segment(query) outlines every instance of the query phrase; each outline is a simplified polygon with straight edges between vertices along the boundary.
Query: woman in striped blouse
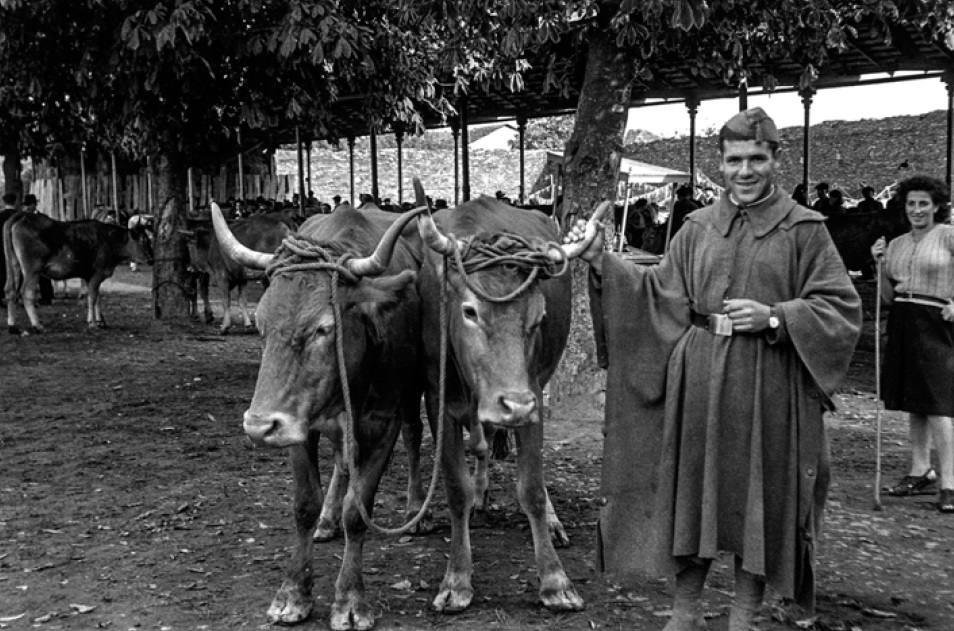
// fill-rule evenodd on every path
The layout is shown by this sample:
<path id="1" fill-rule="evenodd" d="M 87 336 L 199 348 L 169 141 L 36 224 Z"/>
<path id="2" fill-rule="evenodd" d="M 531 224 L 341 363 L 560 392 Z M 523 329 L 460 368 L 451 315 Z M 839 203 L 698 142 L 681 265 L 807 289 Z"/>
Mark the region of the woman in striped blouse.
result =
<path id="1" fill-rule="evenodd" d="M 908 474 L 887 491 L 893 495 L 908 495 L 931 491 L 939 477 L 940 487 L 938 509 L 946 514 L 954 512 L 954 343 L 954 226 L 942 222 L 950 198 L 947 184 L 928 176 L 916 176 L 900 182 L 897 192 L 911 226 L 910 232 L 893 240 L 886 247 L 884 238 L 879 239 L 870 250 L 875 258 L 885 256 L 884 275 L 887 281 L 882 284 L 882 300 L 892 305 L 888 323 L 888 339 L 881 382 L 882 396 L 886 409 L 908 411 L 912 452 L 911 467 Z M 931 467 L 930 437 L 938 454 L 939 474 Z"/>

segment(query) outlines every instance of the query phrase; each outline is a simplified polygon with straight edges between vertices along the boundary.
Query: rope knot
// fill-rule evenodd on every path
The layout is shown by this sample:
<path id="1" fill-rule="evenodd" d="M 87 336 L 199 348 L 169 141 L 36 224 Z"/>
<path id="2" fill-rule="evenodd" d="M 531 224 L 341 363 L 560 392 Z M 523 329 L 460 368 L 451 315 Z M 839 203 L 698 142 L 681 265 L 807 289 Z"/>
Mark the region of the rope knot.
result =
<path id="1" fill-rule="evenodd" d="M 349 252 L 337 252 L 331 247 L 324 245 L 313 239 L 299 234 L 290 234 L 284 238 L 276 252 L 273 262 L 268 266 L 266 273 L 270 280 L 273 276 L 300 271 L 329 271 L 337 274 L 351 283 L 357 283 L 359 279 L 348 268 L 346 264 L 349 259 L 354 258 L 354 254 Z"/>
<path id="2" fill-rule="evenodd" d="M 535 245 L 522 236 L 510 233 L 501 233 L 490 237 L 476 236 L 460 241 L 451 234 L 448 238 L 455 244 L 454 257 L 459 272 L 467 287 L 482 299 L 493 302 L 507 302 L 515 299 L 527 291 L 537 279 L 545 279 L 559 276 L 565 273 L 569 266 L 565 257 L 560 264 L 555 262 L 547 255 L 550 250 L 560 246 L 548 241 L 543 249 Z M 488 294 L 470 280 L 469 275 L 496 266 L 502 266 L 509 269 L 526 273 L 528 278 L 514 291 L 504 296 L 496 297 Z"/>

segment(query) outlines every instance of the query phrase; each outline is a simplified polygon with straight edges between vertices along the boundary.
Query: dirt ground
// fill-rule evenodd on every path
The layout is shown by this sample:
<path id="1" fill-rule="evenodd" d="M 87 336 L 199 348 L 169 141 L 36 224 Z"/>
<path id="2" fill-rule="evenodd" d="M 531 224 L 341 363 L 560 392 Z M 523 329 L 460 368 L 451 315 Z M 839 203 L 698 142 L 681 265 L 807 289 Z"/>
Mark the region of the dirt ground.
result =
<path id="1" fill-rule="evenodd" d="M 111 330 L 86 330 L 84 302 L 68 299 L 40 309 L 49 332 L 24 338 L 0 334 L 0 629 L 268 629 L 265 612 L 279 583 L 292 542 L 289 469 L 284 452 L 255 448 L 242 434 L 240 422 L 255 382 L 260 351 L 257 335 L 219 336 L 214 325 L 166 326 L 151 319 L 148 269 L 137 274 L 123 268 L 107 288 L 105 311 Z M 392 539 L 371 535 L 365 552 L 366 585 L 380 615 L 379 629 L 662 629 L 670 606 L 669 587 L 664 579 L 620 587 L 604 580 L 594 571 L 594 528 L 597 517 L 601 440 L 600 419 L 564 418 L 554 409 L 547 430 L 547 477 L 555 507 L 571 538 L 571 547 L 558 552 L 587 605 L 585 612 L 555 615 L 539 606 L 529 530 L 513 496 L 514 463 L 497 463 L 493 473 L 494 504 L 487 516 L 477 517 L 473 533 L 475 602 L 467 613 L 446 617 L 428 608 L 444 572 L 449 534 L 442 491 L 436 505 L 437 531 L 427 536 Z M 872 511 L 875 460 L 873 339 L 870 320 L 830 427 L 835 474 L 820 551 L 817 618 L 809 618 L 775 602 L 766 606 L 767 628 L 860 631 L 954 629 L 954 517 L 938 515 L 931 495 L 902 499 L 883 496 L 883 512 Z M 316 545 L 315 610 L 299 629 L 326 629 L 342 542 Z M 905 420 L 898 413 L 883 413 L 885 484 L 903 474 L 907 444 Z M 400 443 L 380 493 L 376 516 L 394 526 L 403 509 L 405 472 Z M 720 565 L 706 593 L 710 629 L 723 631 L 732 587 L 726 564 Z M 327 482 L 331 469 L 326 463 L 321 474 Z"/>

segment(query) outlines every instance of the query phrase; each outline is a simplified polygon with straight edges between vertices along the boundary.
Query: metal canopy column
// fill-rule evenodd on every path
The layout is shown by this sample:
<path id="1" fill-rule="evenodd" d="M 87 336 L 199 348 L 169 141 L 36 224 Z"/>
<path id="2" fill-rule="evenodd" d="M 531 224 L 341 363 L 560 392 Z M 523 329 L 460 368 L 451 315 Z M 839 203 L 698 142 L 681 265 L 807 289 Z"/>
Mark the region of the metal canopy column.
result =
<path id="1" fill-rule="evenodd" d="M 946 85 L 948 97 L 947 120 L 946 159 L 946 169 L 945 173 L 946 179 L 946 183 L 950 186 L 952 182 L 952 149 L 952 142 L 954 142 L 954 70 L 950 70 L 945 72 L 942 78 Z"/>
<path id="2" fill-rule="evenodd" d="M 696 158 L 695 154 L 696 132 L 696 119 L 700 103 L 700 99 L 696 95 L 691 95 L 686 98 L 685 104 L 688 110 L 690 126 L 689 141 L 689 149 L 690 195 L 695 198 L 696 172 Z"/>
<path id="3" fill-rule="evenodd" d="M 241 134 L 240 129 L 237 132 L 238 158 L 238 199 L 245 200 L 244 171 L 242 147 Z"/>
<path id="4" fill-rule="evenodd" d="M 347 141 L 349 152 L 349 169 L 350 191 L 350 204 L 354 207 L 355 197 L 355 179 L 354 160 L 355 140 L 355 136 L 348 136 Z"/>
<path id="5" fill-rule="evenodd" d="M 806 203 L 809 201 L 810 155 L 810 113 L 813 96 L 815 92 L 814 89 L 808 88 L 801 91 L 800 92 L 804 110 L 803 137 L 803 179 L 802 181 Z"/>
<path id="6" fill-rule="evenodd" d="M 379 204 L 378 168 L 378 163 L 377 146 L 376 133 L 373 126 L 370 131 L 370 149 L 371 171 L 371 194 L 375 204 Z"/>
<path id="7" fill-rule="evenodd" d="M 298 203 L 300 216 L 304 216 L 305 212 L 305 187 L 304 174 L 303 151 L 303 146 L 300 134 L 300 128 L 296 125 L 296 140 L 298 167 L 298 192 L 299 198 Z"/>
<path id="8" fill-rule="evenodd" d="M 397 149 L 397 203 L 399 207 L 403 202 L 403 151 L 404 129 L 402 123 L 394 123 L 393 127 Z"/>
<path id="9" fill-rule="evenodd" d="M 311 160 L 312 143 L 309 139 L 306 146 L 306 173 L 307 191 L 310 197 L 313 191 Z"/>
<path id="10" fill-rule="evenodd" d="M 739 87 L 739 107 L 740 111 L 748 110 L 747 89 L 747 82 L 744 78 Z"/>
<path id="11" fill-rule="evenodd" d="M 526 203 L 525 196 L 525 136 L 527 121 L 526 117 L 518 115 L 517 120 L 519 135 L 519 203 L 522 205 Z"/>
<path id="12" fill-rule="evenodd" d="M 454 150 L 454 206 L 459 205 L 460 201 L 459 160 L 459 144 L 460 126 L 459 117 L 451 120 L 451 130 L 453 138 Z"/>
<path id="13" fill-rule="evenodd" d="M 471 197 L 469 160 L 469 128 L 467 108 L 467 98 L 465 96 L 460 99 L 459 105 L 461 128 L 461 148 L 462 188 L 462 197 L 464 202 L 469 201 Z"/>

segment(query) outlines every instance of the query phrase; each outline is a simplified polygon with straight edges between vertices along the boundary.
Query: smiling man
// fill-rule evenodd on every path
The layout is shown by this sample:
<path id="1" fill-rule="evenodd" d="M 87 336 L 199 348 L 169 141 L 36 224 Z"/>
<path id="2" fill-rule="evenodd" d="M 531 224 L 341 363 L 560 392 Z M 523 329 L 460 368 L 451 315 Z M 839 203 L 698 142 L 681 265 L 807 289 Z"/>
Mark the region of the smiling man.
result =
<path id="1" fill-rule="evenodd" d="M 776 125 L 761 108 L 739 112 L 722 127 L 719 138 L 725 194 L 713 204 L 689 214 L 666 256 L 657 267 L 639 267 L 605 251 L 599 229 L 581 256 L 591 264 L 591 300 L 601 359 L 608 369 L 602 491 L 606 502 L 600 516 L 599 551 L 603 569 L 624 580 L 652 573 L 675 574 L 675 604 L 666 631 L 695 631 L 706 628 L 700 598 L 710 563 L 722 553 L 735 555 L 737 593 L 729 617 L 729 631 L 756 630 L 765 585 L 811 609 L 814 603 L 814 541 L 829 483 L 828 450 L 822 414 L 832 408 L 831 397 L 847 370 L 861 325 L 861 303 L 818 213 L 798 205 L 776 182 L 780 153 Z M 567 234 L 566 242 L 585 242 L 585 224 L 581 221 Z"/>

